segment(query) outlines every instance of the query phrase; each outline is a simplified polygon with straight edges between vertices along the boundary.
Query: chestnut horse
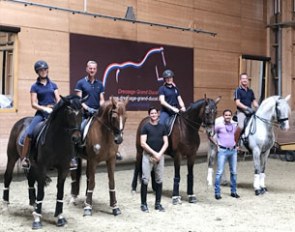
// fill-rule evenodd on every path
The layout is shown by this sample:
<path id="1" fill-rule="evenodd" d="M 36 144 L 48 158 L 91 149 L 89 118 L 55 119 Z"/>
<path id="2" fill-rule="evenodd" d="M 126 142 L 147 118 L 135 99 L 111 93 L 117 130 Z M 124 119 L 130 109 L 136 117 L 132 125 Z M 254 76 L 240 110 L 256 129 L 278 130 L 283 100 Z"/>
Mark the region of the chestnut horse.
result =
<path id="1" fill-rule="evenodd" d="M 213 131 L 214 123 L 217 112 L 217 104 L 221 98 L 219 96 L 215 101 L 206 97 L 191 104 L 189 108 L 184 112 L 179 114 L 176 119 L 171 133 L 169 136 L 169 146 L 165 154 L 167 154 L 174 158 L 174 170 L 175 168 L 172 201 L 173 204 L 181 204 L 181 198 L 179 193 L 180 171 L 181 159 L 183 157 L 187 159 L 188 176 L 187 177 L 187 188 L 188 200 L 191 204 L 196 202 L 196 197 L 193 191 L 193 169 L 197 151 L 200 144 L 199 129 L 201 125 L 208 131 Z M 136 191 L 138 175 L 141 175 L 141 164 L 143 148 L 140 145 L 140 131 L 143 125 L 148 121 L 148 116 L 140 122 L 137 132 L 136 139 L 136 147 L 137 151 L 135 168 L 132 183 L 132 191 Z"/>
<path id="2" fill-rule="evenodd" d="M 43 128 L 38 136 L 37 141 L 32 146 L 30 154 L 31 166 L 27 174 L 29 189 L 29 197 L 30 205 L 34 206 L 34 213 L 33 211 L 34 220 L 32 226 L 33 229 L 40 229 L 42 226 L 41 222 L 42 212 L 42 203 L 44 196 L 44 187 L 48 182 L 47 171 L 52 168 L 56 168 L 58 173 L 57 188 L 57 195 L 55 212 L 54 216 L 58 217 L 57 222 L 57 226 L 65 226 L 66 220 L 62 214 L 63 210 L 64 185 L 69 169 L 70 161 L 74 152 L 74 144 L 80 140 L 81 135 L 80 130 L 80 126 L 82 119 L 81 109 L 82 109 L 80 96 L 71 95 L 66 97 L 62 97 L 58 104 L 55 105 L 53 111 L 45 122 Z M 3 202 L 9 205 L 9 187 L 12 180 L 12 175 L 15 164 L 18 159 L 22 148 L 19 144 L 19 140 L 20 136 L 31 121 L 33 117 L 27 117 L 21 119 L 14 124 L 10 134 L 7 150 L 7 164 L 4 179 Z M 37 195 L 34 185 L 37 181 Z"/>
<path id="3" fill-rule="evenodd" d="M 114 176 L 116 161 L 116 156 L 119 146 L 123 140 L 123 132 L 125 124 L 127 118 L 126 113 L 126 106 L 128 102 L 128 97 L 124 100 L 117 100 L 113 97 L 109 97 L 111 98 L 103 104 L 98 112 L 93 117 L 89 124 L 89 130 L 86 136 L 85 141 L 86 145 L 83 151 L 78 151 L 79 156 L 87 160 L 86 174 L 87 178 L 86 200 L 84 210 L 84 216 L 92 216 L 92 197 L 95 185 L 95 174 L 97 165 L 102 161 L 106 161 L 108 173 L 109 181 L 110 205 L 112 208 L 113 215 L 118 216 L 121 212 L 117 204 L 115 192 L 115 183 Z M 74 204 L 79 193 L 81 173 L 81 159 L 79 158 L 78 166 L 77 170 L 72 171 L 72 188 L 71 192 L 72 196 L 71 202 Z"/>

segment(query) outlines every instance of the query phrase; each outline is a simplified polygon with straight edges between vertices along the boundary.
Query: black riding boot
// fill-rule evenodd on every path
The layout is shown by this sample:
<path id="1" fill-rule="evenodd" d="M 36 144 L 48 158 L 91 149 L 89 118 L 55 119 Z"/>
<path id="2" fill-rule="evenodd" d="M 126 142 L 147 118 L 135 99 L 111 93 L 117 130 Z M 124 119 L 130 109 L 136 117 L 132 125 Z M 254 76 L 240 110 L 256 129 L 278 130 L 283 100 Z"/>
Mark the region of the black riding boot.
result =
<path id="1" fill-rule="evenodd" d="M 141 210 L 144 212 L 148 213 L 149 211 L 147 205 L 147 186 L 142 180 L 141 187 Z"/>
<path id="2" fill-rule="evenodd" d="M 158 184 L 160 183 L 156 183 L 156 196 L 155 209 L 161 212 L 164 212 L 165 210 L 163 206 L 161 204 L 162 187 L 162 183 Z"/>

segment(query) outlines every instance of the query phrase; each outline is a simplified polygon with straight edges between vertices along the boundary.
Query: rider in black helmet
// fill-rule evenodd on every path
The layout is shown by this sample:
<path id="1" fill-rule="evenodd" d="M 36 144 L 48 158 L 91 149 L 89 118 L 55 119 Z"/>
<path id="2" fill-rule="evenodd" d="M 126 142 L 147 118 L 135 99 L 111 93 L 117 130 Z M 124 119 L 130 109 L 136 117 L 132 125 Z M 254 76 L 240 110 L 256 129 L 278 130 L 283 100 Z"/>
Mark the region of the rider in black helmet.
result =
<path id="1" fill-rule="evenodd" d="M 36 127 L 38 123 L 45 120 L 49 115 L 52 111 L 53 106 L 60 100 L 60 98 L 57 85 L 49 79 L 48 74 L 48 69 L 49 67 L 46 61 L 38 60 L 34 65 L 34 69 L 38 76 L 36 82 L 32 85 L 30 90 L 31 100 L 31 104 L 32 108 L 36 110 L 36 112 L 32 120 L 30 125 L 27 127 L 25 132 L 21 138 L 20 143 L 24 145 L 22 149 L 21 157 L 22 163 L 22 168 L 29 168 L 30 165 L 27 157 L 30 151 L 31 141 L 33 133 L 34 128 Z"/>
<path id="2" fill-rule="evenodd" d="M 164 84 L 159 89 L 159 99 L 162 106 L 161 112 L 160 115 L 160 123 L 165 125 L 166 120 L 171 116 L 175 114 L 179 113 L 179 111 L 185 111 L 186 109 L 183 101 L 178 89 L 175 84 L 173 80 L 174 78 L 174 74 L 172 70 L 168 69 L 167 69 L 163 72 L 162 76 L 164 79 Z"/>

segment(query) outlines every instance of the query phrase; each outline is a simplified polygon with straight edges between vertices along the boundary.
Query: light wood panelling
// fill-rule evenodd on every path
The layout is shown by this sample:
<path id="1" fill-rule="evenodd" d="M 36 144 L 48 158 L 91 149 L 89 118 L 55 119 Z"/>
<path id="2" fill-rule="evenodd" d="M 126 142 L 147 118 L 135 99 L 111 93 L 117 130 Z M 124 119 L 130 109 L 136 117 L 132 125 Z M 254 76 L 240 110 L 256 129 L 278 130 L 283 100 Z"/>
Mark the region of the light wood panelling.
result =
<path id="1" fill-rule="evenodd" d="M 194 10 L 194 20 L 196 27 L 209 31 L 217 33 L 217 36 L 215 37 L 206 36 L 202 34 L 195 34 L 194 47 L 197 47 L 210 50 L 239 52 L 241 47 L 240 40 L 241 42 L 241 18 L 237 17 L 219 14 L 217 13 L 207 12 L 199 10 Z"/>
<path id="2" fill-rule="evenodd" d="M 240 1 L 234 0 L 226 0 L 228 1 L 220 0 L 209 0 L 211 1 L 205 0 L 194 0 L 194 8 L 200 10 L 204 12 L 216 13 L 222 15 L 229 15 L 237 17 L 240 17 L 241 4 Z"/>
<path id="3" fill-rule="evenodd" d="M 266 4 L 264 4 L 265 0 L 241 0 L 241 17 L 247 19 L 249 19 L 257 21 L 261 21 L 261 22 L 265 20 L 266 16 L 265 14 Z"/>
<path id="4" fill-rule="evenodd" d="M 9 2 L 1 3 L 4 1 L 1 1 L 0 4 L 4 5 L 0 9 L 5 7 L 5 10 L 0 11 L 1 14 L 0 21 L 1 24 L 12 25 L 26 27 L 35 28 L 39 28 L 43 30 L 60 31 L 68 31 L 68 19 L 69 13 L 59 11 L 55 10 L 50 11 L 47 9 L 33 6 L 29 6 L 25 7 L 24 5 L 17 4 Z"/>
<path id="5" fill-rule="evenodd" d="M 242 19 L 241 30 L 241 53 L 244 54 L 261 55 L 266 54 L 266 45 L 265 47 L 266 41 L 266 36 L 267 32 L 265 22 L 260 21 L 256 21 L 249 19 Z"/>
<path id="6" fill-rule="evenodd" d="M 195 75 L 194 78 L 194 86 L 200 88 L 204 87 L 205 88 L 222 88 L 226 89 L 231 88 L 235 88 L 238 84 L 238 68 L 239 58 L 238 54 L 233 53 L 219 52 L 209 50 L 199 49 L 195 49 L 194 56 L 195 61 L 194 70 Z"/>

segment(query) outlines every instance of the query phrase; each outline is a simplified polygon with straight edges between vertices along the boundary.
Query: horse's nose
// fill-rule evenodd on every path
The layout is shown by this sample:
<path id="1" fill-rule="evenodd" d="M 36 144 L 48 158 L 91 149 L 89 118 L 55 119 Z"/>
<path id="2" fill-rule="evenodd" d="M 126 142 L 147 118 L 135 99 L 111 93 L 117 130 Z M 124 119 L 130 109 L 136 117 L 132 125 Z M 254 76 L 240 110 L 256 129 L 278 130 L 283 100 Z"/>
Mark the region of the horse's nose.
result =
<path id="1" fill-rule="evenodd" d="M 119 134 L 120 135 L 116 135 L 114 139 L 114 142 L 117 144 L 121 144 L 123 141 L 123 137 Z"/>
<path id="2" fill-rule="evenodd" d="M 71 137 L 72 141 L 72 142 L 76 144 L 77 143 L 81 140 L 81 135 L 80 131 L 77 131 L 73 133 Z"/>

